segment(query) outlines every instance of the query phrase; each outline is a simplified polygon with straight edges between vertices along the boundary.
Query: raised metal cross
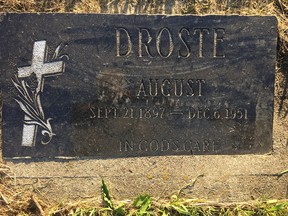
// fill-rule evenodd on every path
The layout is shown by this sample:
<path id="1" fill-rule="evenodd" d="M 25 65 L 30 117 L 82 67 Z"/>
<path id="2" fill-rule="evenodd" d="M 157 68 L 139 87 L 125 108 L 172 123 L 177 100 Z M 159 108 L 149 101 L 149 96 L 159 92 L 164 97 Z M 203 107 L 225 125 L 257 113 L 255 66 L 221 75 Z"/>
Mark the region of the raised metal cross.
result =
<path id="1" fill-rule="evenodd" d="M 55 62 L 45 63 L 47 55 L 47 50 L 46 41 L 35 41 L 33 47 L 32 62 L 31 66 L 24 67 L 18 68 L 18 78 L 23 78 L 31 76 L 34 73 L 36 76 L 38 83 L 36 90 L 37 94 L 43 91 L 44 78 L 48 76 L 55 76 L 64 72 L 64 61 L 59 61 Z M 24 123 L 23 128 L 22 141 L 21 145 L 30 147 L 35 146 L 36 137 L 38 125 L 28 125 Z M 37 101 L 39 106 L 40 112 L 44 115 L 40 101 L 40 98 L 38 94 Z M 28 121 L 32 119 L 26 115 L 24 117 L 24 121 Z"/>

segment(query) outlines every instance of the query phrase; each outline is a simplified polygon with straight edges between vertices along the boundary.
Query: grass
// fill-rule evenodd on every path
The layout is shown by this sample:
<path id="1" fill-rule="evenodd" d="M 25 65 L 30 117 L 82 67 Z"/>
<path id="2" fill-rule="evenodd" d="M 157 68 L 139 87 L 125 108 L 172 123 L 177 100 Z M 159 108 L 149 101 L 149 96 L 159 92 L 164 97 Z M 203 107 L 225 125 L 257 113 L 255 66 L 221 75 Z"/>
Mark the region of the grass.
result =
<path id="1" fill-rule="evenodd" d="M 166 199 L 159 199 L 153 198 L 148 195 L 140 195 L 132 200 L 119 201 L 113 200 L 107 186 L 103 180 L 101 187 L 102 189 L 102 198 L 96 197 L 89 199 L 83 199 L 77 202 L 66 202 L 54 204 L 50 202 L 43 197 L 36 196 L 33 192 L 15 190 L 10 183 L 15 180 L 8 175 L 10 169 L 0 162 L 0 215 L 51 215 L 55 216 L 68 215 L 78 216 L 83 215 L 177 215 L 223 215 L 228 216 L 237 215 L 241 216 L 260 215 L 288 215 L 288 200 L 252 200 L 248 202 L 234 203 L 223 203 L 194 199 L 184 199 L 179 197 L 179 194 L 175 194 Z M 151 0 L 147 1 L 139 0 L 0 0 L 0 12 L 63 12 L 86 13 L 122 13 L 129 14 L 134 13 L 139 14 L 143 13 L 154 14 L 193 14 L 200 15 L 215 14 L 266 15 L 275 15 L 278 19 L 279 38 L 278 49 L 278 63 L 276 77 L 276 95 L 281 93 L 281 97 L 276 98 L 276 102 L 280 106 L 279 111 L 284 110 L 284 118 L 288 113 L 288 103 L 285 102 L 287 97 L 285 89 L 288 87 L 287 81 L 288 61 L 288 0 L 180 0 L 176 1 L 162 0 Z M 279 176 L 286 174 L 288 171 L 284 170 Z"/>
<path id="2" fill-rule="evenodd" d="M 101 190 L 102 188 L 102 200 L 100 200 L 96 197 L 75 202 L 65 202 L 54 205 L 49 205 L 32 194 L 28 195 L 27 193 L 16 193 L 12 195 L 13 199 L 13 203 L 7 200 L 3 202 L 6 198 L 0 193 L 0 200 L 2 200 L 0 211 L 0 215 L 41 215 L 60 216 L 64 215 L 79 216 L 113 215 L 120 216 L 128 215 L 141 216 L 156 215 L 169 216 L 187 215 L 212 216 L 232 216 L 236 215 L 241 216 L 283 216 L 288 215 L 288 200 L 256 200 L 247 202 L 235 203 L 223 203 L 194 199 L 185 199 L 181 198 L 176 194 L 172 195 L 169 199 L 157 199 L 153 198 L 148 195 L 140 195 L 133 200 L 117 201 L 113 200 L 108 188 L 104 181 L 102 181 Z"/>
<path id="3" fill-rule="evenodd" d="M 67 213 L 74 216 L 87 215 L 116 215 L 120 216 L 129 215 L 135 215 L 139 216 L 150 215 L 161 215 L 165 216 L 170 215 L 207 215 L 212 216 L 221 215 L 225 216 L 234 215 L 244 216 L 245 215 L 267 215 L 271 216 L 278 215 L 288 215 L 288 200 L 275 200 L 246 202 L 240 203 L 225 203 L 211 202 L 203 200 L 179 198 L 176 194 L 171 196 L 170 200 L 154 200 L 148 195 L 140 195 L 132 201 L 125 201 L 114 203 L 112 199 L 107 186 L 102 179 L 102 194 L 103 202 L 101 206 L 96 207 L 92 204 L 87 207 L 82 207 L 81 201 L 74 206 L 70 206 L 70 208 L 66 208 L 50 210 L 48 214 L 52 216 L 64 215 Z"/>

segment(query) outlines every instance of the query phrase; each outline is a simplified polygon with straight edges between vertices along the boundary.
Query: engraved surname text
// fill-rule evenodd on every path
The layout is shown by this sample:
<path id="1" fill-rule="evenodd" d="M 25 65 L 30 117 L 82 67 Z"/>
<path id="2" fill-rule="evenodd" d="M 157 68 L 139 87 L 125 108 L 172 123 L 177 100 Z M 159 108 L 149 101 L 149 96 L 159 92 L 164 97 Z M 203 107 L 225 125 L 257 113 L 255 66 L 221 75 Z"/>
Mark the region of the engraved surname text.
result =
<path id="1" fill-rule="evenodd" d="M 175 32 L 167 27 L 163 27 L 156 30 L 148 28 L 142 27 L 135 29 L 130 29 L 122 27 L 115 27 L 115 40 L 116 44 L 115 55 L 117 57 L 123 57 L 136 54 L 139 58 L 144 57 L 155 58 L 153 57 L 168 58 L 174 56 L 178 58 L 186 58 L 194 56 L 198 58 L 224 58 L 225 56 L 224 50 L 225 40 L 224 41 L 225 32 L 225 28 L 191 28 L 183 27 Z M 212 49 L 207 49 L 207 47 L 211 47 Z"/>

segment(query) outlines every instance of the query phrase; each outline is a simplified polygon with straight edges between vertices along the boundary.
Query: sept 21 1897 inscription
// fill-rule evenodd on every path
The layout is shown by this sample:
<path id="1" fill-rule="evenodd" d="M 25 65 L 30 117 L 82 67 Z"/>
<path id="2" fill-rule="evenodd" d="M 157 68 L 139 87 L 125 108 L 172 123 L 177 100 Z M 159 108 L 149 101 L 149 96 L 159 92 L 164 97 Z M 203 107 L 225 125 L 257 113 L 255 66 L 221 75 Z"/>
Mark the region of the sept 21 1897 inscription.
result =
<path id="1" fill-rule="evenodd" d="M 116 157 L 166 155 L 243 154 L 253 153 L 260 154 L 270 152 L 272 148 L 273 96 L 277 37 L 277 21 L 275 17 L 243 16 L 183 16 L 137 15 L 77 14 L 8 14 L 0 15 L 0 53 L 1 85 L 3 96 L 3 124 L 2 128 L 3 154 L 4 158 L 23 157 L 52 157 L 71 156 Z"/>

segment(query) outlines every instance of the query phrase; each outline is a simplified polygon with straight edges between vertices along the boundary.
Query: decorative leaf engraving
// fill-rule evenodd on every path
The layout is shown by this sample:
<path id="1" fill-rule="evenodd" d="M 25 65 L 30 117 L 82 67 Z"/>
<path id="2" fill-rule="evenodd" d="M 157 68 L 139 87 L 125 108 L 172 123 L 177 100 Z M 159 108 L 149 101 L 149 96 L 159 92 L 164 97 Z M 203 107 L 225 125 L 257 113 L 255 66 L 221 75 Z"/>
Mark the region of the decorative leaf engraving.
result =
<path id="1" fill-rule="evenodd" d="M 41 132 L 42 135 L 48 137 L 48 141 L 41 140 L 42 145 L 43 144 L 48 144 L 51 140 L 54 135 L 50 122 L 53 119 L 49 118 L 45 121 L 44 113 L 40 111 L 42 110 L 38 102 L 37 97 L 39 97 L 39 92 L 34 91 L 37 89 L 30 86 L 29 88 L 29 86 L 25 80 L 21 80 L 21 82 L 15 75 L 15 79 L 11 79 L 13 84 L 16 88 L 18 91 L 17 98 L 13 98 L 19 105 L 21 109 L 31 120 L 24 120 L 24 124 L 29 125 L 38 125 L 43 128 Z"/>
<path id="2" fill-rule="evenodd" d="M 69 45 L 60 43 L 56 48 L 51 59 L 52 60 L 63 60 L 64 58 L 64 61 L 68 61 L 69 60 L 69 56 L 66 54 L 61 54 L 64 48 L 68 46 Z"/>

